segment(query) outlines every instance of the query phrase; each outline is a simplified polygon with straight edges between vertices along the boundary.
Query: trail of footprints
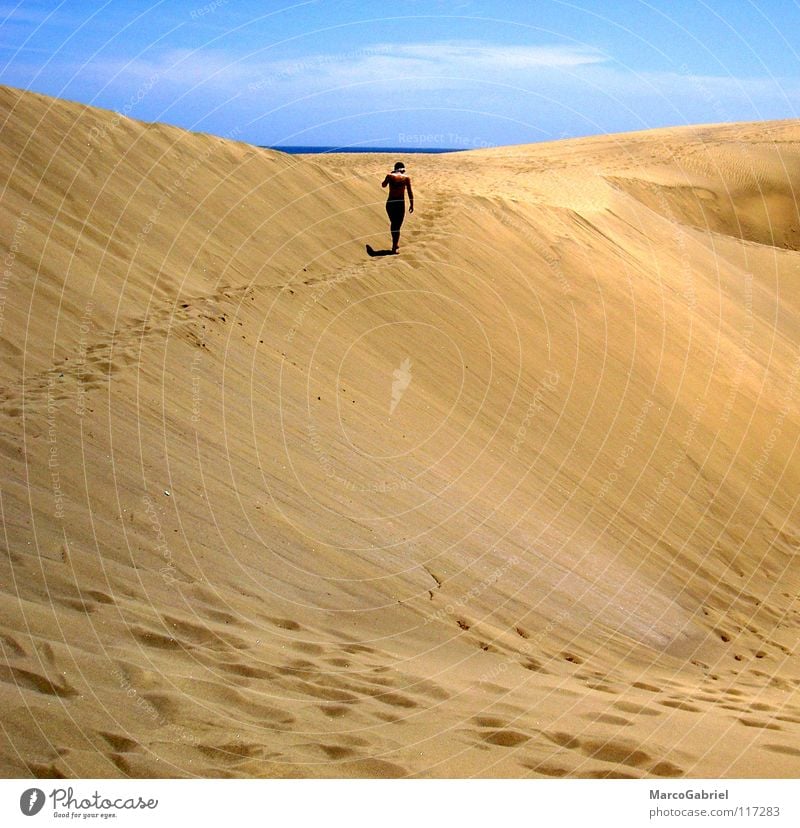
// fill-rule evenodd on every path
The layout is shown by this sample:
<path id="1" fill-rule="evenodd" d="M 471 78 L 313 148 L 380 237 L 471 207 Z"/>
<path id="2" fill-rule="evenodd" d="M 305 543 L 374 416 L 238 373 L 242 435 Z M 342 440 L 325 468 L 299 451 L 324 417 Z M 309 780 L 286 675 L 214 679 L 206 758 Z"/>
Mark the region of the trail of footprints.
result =
<path id="1" fill-rule="evenodd" d="M 19 417 L 25 409 L 37 410 L 42 404 L 62 402 L 73 397 L 77 387 L 86 392 L 100 388 L 125 367 L 139 363 L 144 340 L 153 335 L 192 335 L 187 326 L 199 321 L 217 319 L 213 309 L 217 302 L 238 297 L 243 299 L 252 295 L 254 288 L 223 288 L 217 294 L 183 299 L 171 298 L 151 307 L 144 318 L 127 320 L 119 329 L 103 333 L 96 341 L 86 345 L 84 349 L 56 362 L 51 369 L 31 375 L 0 390 L 0 412 L 10 417 Z M 198 346 L 205 345 L 195 336 Z"/>
<path id="2" fill-rule="evenodd" d="M 407 717 L 446 700 L 450 695 L 433 681 L 417 679 L 382 664 L 386 656 L 374 648 L 346 639 L 323 645 L 299 637 L 314 635 L 290 619 L 264 616 L 265 629 L 272 628 L 285 653 L 276 663 L 253 662 L 251 648 L 244 639 L 228 631 L 213 632 L 207 627 L 164 615 L 164 630 L 150 629 L 141 624 L 133 626 L 130 633 L 143 647 L 189 653 L 204 668 L 202 680 L 195 678 L 191 686 L 197 691 L 197 703 L 214 709 L 220 733 L 249 732 L 249 740 L 233 742 L 225 738 L 197 749 L 213 764 L 213 772 L 237 769 L 237 775 L 261 770 L 266 762 L 280 767 L 279 773 L 293 773 L 307 765 L 307 776 L 319 772 L 320 766 L 351 761 L 362 775 L 407 776 L 403 766 L 374 757 L 369 741 L 355 731 L 404 722 Z M 174 694 L 144 693 L 147 700 L 164 717 L 181 717 Z M 308 716 L 310 706 L 315 709 L 318 717 Z M 280 733 L 293 738 L 278 739 Z"/>
<path id="3" fill-rule="evenodd" d="M 686 774 L 685 768 L 642 749 L 638 742 L 616 735 L 612 738 L 583 733 L 577 734 L 559 730 L 527 729 L 524 724 L 526 718 L 524 708 L 504 704 L 505 715 L 484 715 L 473 717 L 465 733 L 478 748 L 513 748 L 523 776 L 527 770 L 535 775 L 553 777 L 576 776 L 587 778 L 637 778 L 643 776 L 678 777 Z M 607 714 L 600 716 L 587 714 L 583 717 L 592 721 L 623 726 L 632 723 L 628 718 Z M 628 711 L 638 714 L 644 711 L 632 708 Z"/>
<path id="4" fill-rule="evenodd" d="M 598 777 L 681 776 L 691 772 L 691 757 L 686 756 L 683 766 L 642 750 L 636 742 L 618 737 L 602 738 L 558 731 L 532 730 L 523 727 L 527 717 L 523 708 L 517 708 L 505 717 L 485 715 L 472 718 L 472 727 L 464 730 L 468 740 L 480 748 L 513 748 L 520 755 L 520 765 L 536 775 Z M 574 678 L 589 691 L 623 697 L 610 702 L 614 709 L 633 716 L 659 717 L 668 716 L 673 711 L 703 715 L 724 709 L 736 715 L 731 718 L 741 727 L 773 732 L 785 730 L 780 723 L 800 724 L 800 707 L 753 702 L 745 698 L 745 691 L 732 687 L 724 689 L 719 686 L 720 675 L 706 674 L 706 692 L 674 682 L 659 686 L 642 680 L 629 683 L 621 676 L 615 681 L 609 674 L 587 668 L 582 657 L 562 650 L 530 665 L 527 655 L 516 660 L 519 666 L 547 675 L 559 674 L 558 665 L 568 663 L 575 666 Z M 607 712 L 582 714 L 588 725 L 610 725 L 620 730 L 634 723 L 629 717 Z M 564 756 L 562 764 L 525 757 L 529 746 L 541 744 L 543 739 L 557 746 L 555 757 Z M 762 671 L 750 670 L 751 675 L 765 680 L 765 684 L 787 690 L 800 688 L 800 680 L 779 678 Z M 472 643 L 484 650 L 489 650 L 474 626 L 461 617 L 454 621 L 462 632 L 476 635 Z M 800 756 L 800 749 L 780 744 L 762 744 L 760 749 L 791 756 Z M 764 648 L 773 648 L 787 655 L 790 651 L 778 643 L 762 637 Z M 513 655 L 513 648 L 492 642 L 490 650 Z M 766 649 L 753 652 L 752 659 L 762 659 L 768 656 Z M 517 627 L 516 632 L 522 639 L 530 637 L 523 628 Z M 630 691 L 634 691 L 642 701 L 630 701 Z M 693 661 L 696 666 L 707 669 L 708 665 Z"/>
<path id="5" fill-rule="evenodd" d="M 404 766 L 373 756 L 368 729 L 386 723 L 397 723 L 447 700 L 450 694 L 434 682 L 406 676 L 380 663 L 385 655 L 373 648 L 347 639 L 326 647 L 299 637 L 305 632 L 294 620 L 271 617 L 263 619 L 279 634 L 287 633 L 283 663 L 253 663 L 245 637 L 171 616 L 162 616 L 163 631 L 133 624 L 130 634 L 142 647 L 188 653 L 208 669 L 192 682 L 201 705 L 214 710 L 215 729 L 196 749 L 207 764 L 196 772 L 235 776 L 262 773 L 265 767 L 275 766 L 277 775 L 316 775 L 322 767 L 350 763 L 364 776 L 409 776 Z M 481 750 L 514 750 L 522 773 L 555 777 L 676 777 L 691 772 L 691 763 L 677 764 L 619 734 L 632 717 L 668 715 L 672 709 L 698 714 L 717 706 L 736 714 L 742 727 L 781 731 L 780 721 L 800 723 L 800 715 L 763 703 L 747 703 L 743 691 L 736 688 L 696 695 L 690 704 L 679 691 L 671 694 L 651 683 L 635 682 L 628 688 L 614 685 L 595 671 L 579 669 L 579 679 L 588 689 L 608 693 L 638 690 L 638 700 L 612 699 L 603 714 L 584 713 L 588 732 L 592 725 L 609 725 L 618 729 L 613 737 L 526 726 L 526 709 L 505 704 L 502 715 L 474 715 L 465 731 L 470 742 Z M 131 734 L 106 729 L 97 732 L 96 746 L 123 775 L 148 775 L 147 749 Z M 39 693 L 69 700 L 78 691 L 65 679 L 57 681 L 30 669 L 10 667 L 0 672 L 0 679 Z M 129 665 L 131 682 L 164 721 L 180 723 L 186 715 L 187 700 L 174 692 L 148 688 Z M 309 716 L 295 716 L 310 704 L 329 722 L 346 725 L 340 732 L 322 725 L 309 732 Z M 32 763 L 31 771 L 55 777 L 63 772 L 64 751 L 58 751 L 50 763 Z M 800 748 L 769 742 L 762 749 L 793 757 L 800 757 Z M 3 652 L 18 656 L 25 654 L 18 642 L 4 637 Z M 293 737 L 288 741 L 275 738 L 281 734 Z"/>
<path id="6" fill-rule="evenodd" d="M 246 286 L 220 285 L 215 293 L 189 297 L 169 296 L 149 307 L 144 318 L 124 320 L 120 327 L 110 332 L 103 332 L 96 341 L 54 363 L 53 367 L 0 388 L 0 414 L 13 419 L 20 417 L 24 409 L 35 411 L 49 403 L 59 403 L 74 397 L 79 389 L 86 393 L 104 386 L 116 374 L 129 365 L 139 365 L 144 340 L 154 335 L 187 337 L 198 347 L 207 348 L 209 343 L 191 328 L 194 322 L 231 322 L 234 317 L 227 311 L 220 311 L 218 306 L 227 300 L 254 301 L 257 292 L 287 289 L 292 294 L 295 288 L 353 277 L 353 267 L 331 272 L 324 278 L 302 277 L 297 273 L 290 284 L 251 284 Z M 428 218 L 432 219 L 445 213 L 445 208 L 437 203 Z M 367 265 L 356 268 L 358 276 L 368 274 Z"/>
<path id="7" fill-rule="evenodd" d="M 228 310 L 220 310 L 220 305 L 230 300 L 254 301 L 258 292 L 279 290 L 289 286 L 281 284 L 263 285 L 244 286 L 222 285 L 215 293 L 189 297 L 169 297 L 151 305 L 143 318 L 123 320 L 120 327 L 110 332 L 102 332 L 95 341 L 57 361 L 48 370 L 26 376 L 21 380 L 0 388 L 0 414 L 13 419 L 20 417 L 24 410 L 37 411 L 47 404 L 56 404 L 74 398 L 79 390 L 87 393 L 105 386 L 111 378 L 128 366 L 139 365 L 145 341 L 153 336 L 177 336 L 190 339 L 198 348 L 209 348 L 209 343 L 192 328 L 197 323 L 226 323 L 235 319 Z M 295 286 L 312 285 L 321 280 L 297 281 Z M 338 278 L 335 272 L 329 279 Z"/>
<path id="8" fill-rule="evenodd" d="M 207 764 L 196 771 L 218 775 L 248 775 L 274 765 L 276 774 L 318 775 L 320 769 L 350 763 L 363 775 L 404 776 L 409 772 L 399 764 L 372 755 L 369 728 L 402 723 L 448 700 L 450 694 L 435 682 L 406 675 L 385 665 L 385 653 L 345 637 L 325 645 L 309 640 L 317 635 L 291 619 L 269 616 L 261 618 L 266 635 L 271 628 L 286 654 L 272 663 L 253 661 L 251 641 L 235 629 L 238 620 L 222 608 L 202 605 L 197 623 L 175 615 L 162 614 L 159 625 L 144 620 L 130 624 L 131 639 L 145 649 L 189 656 L 195 665 L 204 667 L 191 683 L 196 699 L 160 687 L 150 688 L 135 666 L 120 662 L 130 682 L 163 721 L 180 724 L 194 703 L 214 711 L 215 729 L 195 749 Z M 506 704 L 500 713 L 474 716 L 463 731 L 471 745 L 485 751 L 514 751 L 522 773 L 544 776 L 623 777 L 653 776 L 674 777 L 691 772 L 691 763 L 677 764 L 619 734 L 635 717 L 667 716 L 673 711 L 700 715 L 715 708 L 729 711 L 741 727 L 776 732 L 800 723 L 800 708 L 749 701 L 743 689 L 714 687 L 691 696 L 679 685 L 663 687 L 639 680 L 629 686 L 587 666 L 579 655 L 565 651 L 553 654 L 552 662 L 570 666 L 578 683 L 590 691 L 611 696 L 601 713 L 583 713 L 587 732 L 572 733 L 555 728 L 530 728 L 528 710 Z M 25 659 L 24 665 L 9 664 L 0 669 L 0 681 L 66 702 L 80 693 L 66 677 L 45 667 L 56 662 L 46 643 L 36 660 L 14 636 L 4 635 L 1 643 L 8 662 Z M 105 729 L 96 733 L 96 746 L 123 775 L 147 775 L 147 749 L 131 734 Z M 115 602 L 111 597 L 96 591 L 71 599 L 74 611 L 93 612 Z M 57 749 L 50 762 L 33 762 L 29 769 L 41 775 L 61 775 L 70 750 Z M 763 750 L 798 758 L 800 748 L 768 741 Z M 594 724 L 617 728 L 612 737 L 599 736 Z M 319 712 L 316 722 L 308 714 L 309 704 Z M 539 664 L 536 671 L 556 675 Z M 580 695 L 564 686 L 560 693 Z"/>
<path id="9" fill-rule="evenodd" d="M 268 615 L 259 617 L 256 634 L 226 609 L 223 601 L 208 600 L 193 602 L 194 617 L 168 612 L 155 619 L 131 613 L 128 628 L 132 643 L 154 658 L 166 654 L 192 678 L 180 688 L 159 673 L 149 677 L 137 666 L 143 660 L 120 658 L 115 666 L 154 712 L 159 727 L 146 719 L 141 733 L 126 733 L 107 726 L 96 731 L 94 746 L 122 775 L 147 775 L 152 769 L 151 750 L 160 737 L 165 744 L 175 741 L 175 731 L 159 735 L 160 727 L 180 728 L 177 733 L 197 732 L 197 721 L 203 722 L 203 742 L 194 744 L 196 773 L 218 775 L 308 775 L 347 773 L 382 776 L 410 776 L 403 764 L 374 755 L 376 743 L 403 751 L 403 727 L 417 717 L 436 716 L 435 707 L 446 704 L 452 695 L 436 682 L 409 675 L 387 665 L 388 655 L 341 632 L 326 641 L 291 619 Z M 550 654 L 516 655 L 514 663 L 543 677 L 565 678 L 554 691 L 566 698 L 597 698 L 596 710 L 580 714 L 586 728 L 572 733 L 553 725 L 533 727 L 530 709 L 508 703 L 465 720 L 460 738 L 476 750 L 502 755 L 512 752 L 522 775 L 559 776 L 678 776 L 692 772 L 691 756 L 663 755 L 651 745 L 646 750 L 623 733 L 639 717 L 699 716 L 724 711 L 739 727 L 769 735 L 795 730 L 800 723 L 800 706 L 753 700 L 753 694 L 709 676 L 699 687 L 634 681 L 595 670 L 578 653 L 562 650 Z M 0 640 L 6 663 L 0 670 L 0 681 L 67 705 L 86 691 L 69 674 L 59 670 L 51 646 L 41 641 L 36 654 L 17 636 L 6 634 Z M 126 596 L 78 590 L 52 596 L 68 610 L 85 614 L 119 610 Z M 483 652 L 515 654 L 507 636 L 502 643 L 462 619 L 458 632 Z M 70 748 L 56 748 L 52 758 L 31 762 L 29 769 L 41 775 L 57 775 L 66 772 Z M 800 757 L 800 749 L 777 739 L 761 743 L 762 750 L 790 757 Z M 271 639 L 267 650 L 252 642 L 255 634 Z M 800 679 L 782 678 L 788 690 L 800 689 Z M 513 632 L 522 642 L 530 635 L 520 626 Z M 508 688 L 496 686 L 496 692 L 511 701 Z M 760 670 L 762 687 L 775 678 Z M 374 728 L 380 728 L 380 741 L 372 737 Z M 487 767 L 495 760 L 487 753 Z"/>
<path id="10" fill-rule="evenodd" d="M 667 694 L 661 688 L 642 682 L 635 682 L 630 687 L 655 698 L 640 695 L 637 701 L 630 700 L 630 696 L 613 701 L 601 712 L 586 712 L 580 717 L 587 723 L 586 730 L 578 733 L 525 727 L 529 719 L 524 708 L 507 704 L 502 705 L 504 715 L 482 715 L 473 717 L 468 728 L 462 731 L 469 742 L 482 749 L 513 748 L 519 765 L 534 775 L 557 777 L 564 776 L 634 778 L 646 776 L 678 777 L 693 773 L 692 757 L 687 754 L 676 756 L 674 751 L 646 749 L 636 740 L 624 737 L 623 728 L 635 724 L 632 718 L 669 716 L 671 709 L 694 713 L 708 712 L 717 707 L 738 713 L 735 719 L 740 726 L 770 732 L 784 730 L 779 722 L 800 723 L 800 708 L 789 714 L 787 708 L 763 703 L 748 703 L 739 689 L 731 688 L 718 695 L 701 694 L 694 697 L 695 704 L 686 701 L 686 693 Z M 800 749 L 787 744 L 762 743 L 760 749 L 779 754 L 800 758 Z M 597 735 L 597 725 L 613 726 L 612 735 Z M 620 687 L 616 691 L 621 697 L 630 688 Z M 561 688 L 563 696 L 580 695 Z M 543 749 L 543 743 L 550 744 L 550 750 Z M 591 689 L 592 682 L 584 682 Z"/>

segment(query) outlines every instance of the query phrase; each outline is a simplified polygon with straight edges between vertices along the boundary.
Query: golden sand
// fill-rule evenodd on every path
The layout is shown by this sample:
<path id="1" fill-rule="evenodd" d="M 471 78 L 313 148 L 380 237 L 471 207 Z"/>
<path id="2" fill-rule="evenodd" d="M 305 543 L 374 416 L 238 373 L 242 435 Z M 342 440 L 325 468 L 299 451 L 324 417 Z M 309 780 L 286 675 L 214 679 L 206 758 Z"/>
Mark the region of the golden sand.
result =
<path id="1" fill-rule="evenodd" d="M 406 218 L 399 257 L 367 258 L 363 246 L 390 246 L 380 182 L 394 156 L 293 157 L 3 87 L 0 92 L 3 268 L 0 277 L 1 722 L 0 773 L 6 776 L 223 776 L 784 777 L 800 773 L 799 625 L 800 222 L 793 188 L 800 179 L 800 126 L 794 122 L 706 126 L 404 159 L 415 186 L 416 212 Z"/>

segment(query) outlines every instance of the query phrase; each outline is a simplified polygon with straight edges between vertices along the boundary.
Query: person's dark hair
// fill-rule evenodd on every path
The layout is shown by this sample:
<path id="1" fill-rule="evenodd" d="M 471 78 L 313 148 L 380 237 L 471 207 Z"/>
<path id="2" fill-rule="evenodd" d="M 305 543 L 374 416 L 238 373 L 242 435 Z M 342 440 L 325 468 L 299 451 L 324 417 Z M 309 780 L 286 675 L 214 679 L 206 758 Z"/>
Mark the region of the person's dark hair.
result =
<path id="1" fill-rule="evenodd" d="M 394 171 L 405 171 L 405 166 L 403 162 L 399 161 L 394 164 Z"/>

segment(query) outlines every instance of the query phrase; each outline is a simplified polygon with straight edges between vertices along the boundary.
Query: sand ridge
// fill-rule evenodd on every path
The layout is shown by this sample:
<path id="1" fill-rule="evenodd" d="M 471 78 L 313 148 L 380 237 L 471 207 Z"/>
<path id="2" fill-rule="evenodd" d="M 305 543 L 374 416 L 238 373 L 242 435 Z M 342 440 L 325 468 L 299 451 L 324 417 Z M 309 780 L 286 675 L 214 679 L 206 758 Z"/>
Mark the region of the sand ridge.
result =
<path id="1" fill-rule="evenodd" d="M 375 155 L 292 157 L 2 87 L 2 235 L 9 253 L 0 337 L 0 505 L 3 528 L 0 688 L 4 705 L 1 771 L 7 776 L 794 776 L 798 771 L 797 554 L 798 324 L 795 181 L 800 135 L 795 122 L 710 126 L 406 159 L 418 201 L 403 230 L 402 256 L 369 259 L 363 249 L 389 242 L 379 181 L 393 158 Z"/>

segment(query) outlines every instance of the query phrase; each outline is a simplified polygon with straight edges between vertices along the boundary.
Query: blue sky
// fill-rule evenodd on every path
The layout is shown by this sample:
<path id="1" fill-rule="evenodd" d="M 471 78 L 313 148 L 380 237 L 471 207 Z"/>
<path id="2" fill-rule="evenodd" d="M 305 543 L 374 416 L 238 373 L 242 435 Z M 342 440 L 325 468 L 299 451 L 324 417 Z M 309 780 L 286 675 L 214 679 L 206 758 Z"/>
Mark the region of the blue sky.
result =
<path id="1" fill-rule="evenodd" d="M 580 1 L 406 0 L 393 6 L 385 0 L 319 0 L 285 4 L 269 0 L 55 1 L 0 2 L 0 82 L 121 112 L 142 120 L 164 122 L 261 144 L 481 147 L 682 124 L 798 117 L 800 103 L 800 7 L 795 0 L 677 0 L 649 3 L 636 0 Z"/>

